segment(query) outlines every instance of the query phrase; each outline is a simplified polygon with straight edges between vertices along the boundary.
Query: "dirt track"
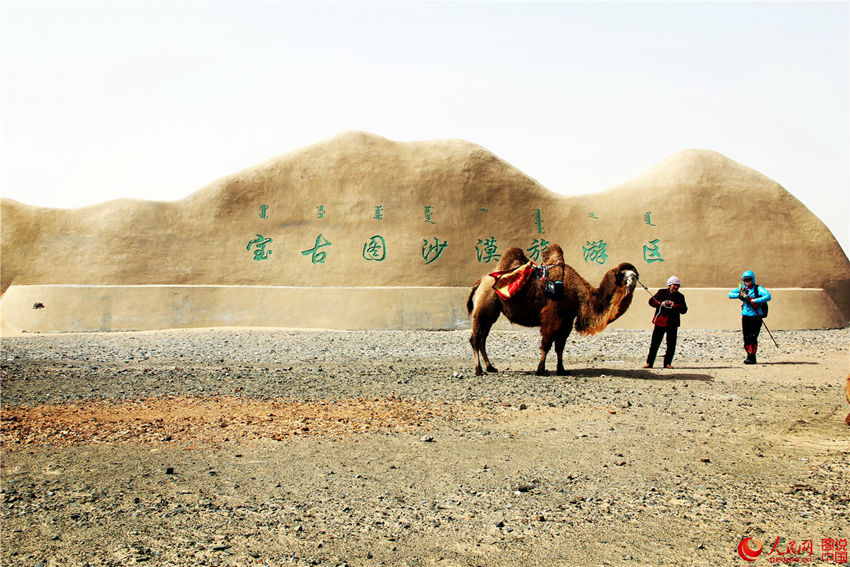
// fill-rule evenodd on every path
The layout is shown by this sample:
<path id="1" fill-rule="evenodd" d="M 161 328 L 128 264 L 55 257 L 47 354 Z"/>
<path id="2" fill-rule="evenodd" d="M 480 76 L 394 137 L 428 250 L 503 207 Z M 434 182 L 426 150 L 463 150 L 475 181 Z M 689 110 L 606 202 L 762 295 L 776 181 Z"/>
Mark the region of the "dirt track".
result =
<path id="1" fill-rule="evenodd" d="M 752 565 L 767 564 L 793 542 L 811 542 L 813 554 L 785 553 L 821 564 L 824 541 L 850 538 L 850 429 L 844 423 L 843 381 L 850 368 L 850 330 L 776 333 L 781 349 L 763 342 L 760 365 L 745 367 L 737 333 L 682 331 L 675 370 L 641 370 L 649 333 L 610 330 L 595 338 L 574 338 L 568 346 L 570 377 L 535 377 L 537 334 L 527 330 L 496 331 L 489 350 L 501 373 L 474 378 L 466 332 L 381 332 L 343 333 L 216 329 L 210 330 L 4 338 L 2 361 L 2 564 L 7 565 L 562 565 L 744 565 L 736 546 L 748 535 L 763 543 L 763 554 Z"/>

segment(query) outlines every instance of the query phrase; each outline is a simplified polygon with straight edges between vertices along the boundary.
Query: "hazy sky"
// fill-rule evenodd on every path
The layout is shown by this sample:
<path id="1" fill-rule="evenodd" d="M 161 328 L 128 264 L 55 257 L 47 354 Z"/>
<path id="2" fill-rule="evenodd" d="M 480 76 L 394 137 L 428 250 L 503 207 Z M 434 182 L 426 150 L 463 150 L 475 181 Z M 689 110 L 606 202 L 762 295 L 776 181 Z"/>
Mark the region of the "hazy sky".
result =
<path id="1" fill-rule="evenodd" d="M 382 3 L 3 1 L 0 7 L 2 74 L 0 169 L 2 196 L 39 206 L 74 207 L 125 197 L 178 200 L 220 177 L 347 130 L 364 130 L 395 140 L 458 138 L 480 144 L 558 194 L 594 193 L 628 180 L 682 148 L 713 149 L 778 181 L 825 222 L 846 251 L 850 251 L 850 23 L 847 2 L 694 2 Z"/>

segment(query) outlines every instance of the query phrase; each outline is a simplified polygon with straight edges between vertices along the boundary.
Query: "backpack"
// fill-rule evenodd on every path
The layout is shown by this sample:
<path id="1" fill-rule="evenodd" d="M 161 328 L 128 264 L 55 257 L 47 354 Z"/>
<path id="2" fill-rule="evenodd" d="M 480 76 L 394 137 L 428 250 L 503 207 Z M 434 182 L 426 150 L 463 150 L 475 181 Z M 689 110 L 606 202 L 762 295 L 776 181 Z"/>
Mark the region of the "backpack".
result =
<path id="1" fill-rule="evenodd" d="M 763 319 L 768 317 L 768 302 L 764 302 L 757 305 L 761 308 L 762 312 L 761 318 Z M 754 287 L 754 298 L 760 297 L 757 283 Z"/>

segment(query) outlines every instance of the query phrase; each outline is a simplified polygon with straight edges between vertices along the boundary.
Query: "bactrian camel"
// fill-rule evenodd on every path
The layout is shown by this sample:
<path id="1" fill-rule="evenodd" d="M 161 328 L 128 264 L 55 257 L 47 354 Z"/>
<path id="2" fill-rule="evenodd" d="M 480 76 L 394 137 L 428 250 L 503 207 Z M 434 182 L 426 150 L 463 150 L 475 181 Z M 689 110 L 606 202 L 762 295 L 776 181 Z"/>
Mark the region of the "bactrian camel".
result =
<path id="1" fill-rule="evenodd" d="M 482 375 L 482 358 L 488 372 L 497 372 L 486 353 L 486 340 L 492 326 L 503 312 L 512 323 L 530 327 L 541 327 L 541 352 L 536 374 L 547 375 L 545 364 L 547 355 L 554 342 L 557 359 L 557 374 L 567 375 L 563 362 L 563 350 L 574 325 L 577 332 L 583 335 L 592 335 L 603 331 L 609 324 L 625 313 L 631 303 L 639 275 L 633 264 L 623 263 L 605 273 L 599 287 L 593 287 L 570 266 L 565 264 L 562 248 L 556 244 L 549 244 L 542 254 L 543 265 L 538 267 L 526 283 L 508 299 L 501 299 L 494 289 L 496 278 L 489 274 L 482 275 L 472 287 L 467 300 L 467 309 L 472 318 L 472 333 L 470 339 L 475 359 L 475 375 Z M 506 272 L 527 264 L 528 260 L 521 248 L 511 248 L 504 254 L 497 267 L 497 272 Z M 546 287 L 547 282 L 564 282 L 561 290 L 557 284 Z"/>

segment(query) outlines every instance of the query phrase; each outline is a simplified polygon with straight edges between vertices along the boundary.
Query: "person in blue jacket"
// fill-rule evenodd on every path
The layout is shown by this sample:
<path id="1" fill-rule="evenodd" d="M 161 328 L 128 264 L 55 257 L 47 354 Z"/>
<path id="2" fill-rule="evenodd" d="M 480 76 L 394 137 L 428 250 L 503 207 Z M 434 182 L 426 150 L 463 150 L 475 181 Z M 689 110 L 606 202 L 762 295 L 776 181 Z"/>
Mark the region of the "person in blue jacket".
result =
<path id="1" fill-rule="evenodd" d="M 758 349 L 758 338 L 762 323 L 762 317 L 764 313 L 764 304 L 771 300 L 771 294 L 764 288 L 756 284 L 754 271 L 749 270 L 742 273 L 742 281 L 737 288 L 729 292 L 728 297 L 742 301 L 741 313 L 742 317 L 742 328 L 744 344 L 744 348 L 748 355 L 743 364 L 757 364 L 756 353 Z"/>

